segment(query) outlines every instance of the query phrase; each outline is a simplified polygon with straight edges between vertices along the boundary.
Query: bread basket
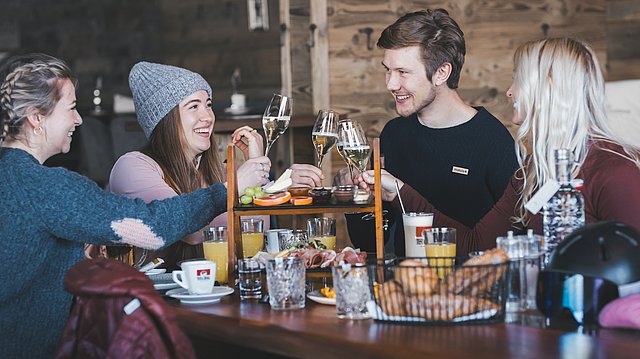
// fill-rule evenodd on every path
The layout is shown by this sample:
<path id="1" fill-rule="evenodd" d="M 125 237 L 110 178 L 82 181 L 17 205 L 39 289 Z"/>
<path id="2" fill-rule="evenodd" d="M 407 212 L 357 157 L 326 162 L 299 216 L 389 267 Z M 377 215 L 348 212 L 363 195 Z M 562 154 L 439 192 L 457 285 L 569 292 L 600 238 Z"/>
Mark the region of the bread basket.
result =
<path id="1" fill-rule="evenodd" d="M 435 324 L 491 323 L 504 321 L 505 316 L 506 292 L 505 274 L 508 268 L 509 262 L 475 265 L 464 264 L 470 257 L 426 258 L 400 258 L 377 262 L 368 266 L 370 285 L 374 299 L 368 303 L 368 310 L 374 320 L 388 322 Z"/>

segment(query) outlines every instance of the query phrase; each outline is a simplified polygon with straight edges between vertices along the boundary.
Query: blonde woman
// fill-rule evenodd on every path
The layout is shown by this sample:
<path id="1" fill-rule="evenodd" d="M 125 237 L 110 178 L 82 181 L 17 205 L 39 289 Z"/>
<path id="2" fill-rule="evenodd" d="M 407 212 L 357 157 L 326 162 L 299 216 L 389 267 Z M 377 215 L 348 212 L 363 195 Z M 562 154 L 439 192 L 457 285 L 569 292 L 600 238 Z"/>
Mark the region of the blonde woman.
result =
<path id="1" fill-rule="evenodd" d="M 63 289 L 64 274 L 84 257 L 83 244 L 136 246 L 154 250 L 164 247 L 203 227 L 226 209 L 227 189 L 223 182 L 182 195 L 148 204 L 102 190 L 87 178 L 63 168 L 53 168 L 42 165 L 51 156 L 69 151 L 76 128 L 82 124 L 82 119 L 76 109 L 76 82 L 69 68 L 62 60 L 43 54 L 29 54 L 8 59 L 0 70 L 0 207 L 0 270 L 12 279 L 0 291 L 0 358 L 53 358 L 71 308 L 72 296 Z M 259 163 L 249 163 L 239 186 L 250 185 L 258 176 Z"/>
<path id="2" fill-rule="evenodd" d="M 472 229 L 446 216 L 409 186 L 397 179 L 406 210 L 434 212 L 434 225 L 458 228 L 457 255 L 464 255 L 471 251 L 495 247 L 495 238 L 512 228 L 518 229 L 533 228 L 536 233 L 542 232 L 542 214 L 533 215 L 525 210 L 524 206 L 534 193 L 550 179 L 555 179 L 554 149 L 569 148 L 577 161 L 572 177 L 584 179 L 583 193 L 585 200 L 586 223 L 608 220 L 619 220 L 640 229 L 640 146 L 622 141 L 608 127 L 605 112 L 603 75 L 594 51 L 586 44 L 574 39 L 563 37 L 526 42 L 517 49 L 514 56 L 514 80 L 506 95 L 513 100 L 514 108 L 513 122 L 520 125 L 516 138 L 516 149 L 519 166 L 504 194 L 492 209 Z M 398 204 L 394 177 L 385 172 L 382 177 L 383 199 Z M 369 184 L 373 183 L 372 172 L 364 174 L 364 180 Z"/>
<path id="3" fill-rule="evenodd" d="M 206 186 L 224 181 L 224 172 L 213 135 L 215 116 L 212 107 L 212 89 L 201 75 L 183 68 L 158 63 L 140 62 L 132 67 L 129 78 L 129 84 L 132 91 L 138 122 L 149 140 L 148 145 L 140 151 L 129 152 L 119 158 L 112 169 L 108 186 L 111 191 L 149 202 L 191 192 Z M 252 185 L 267 183 L 270 169 L 269 159 L 263 155 L 263 140 L 257 131 L 244 125 L 233 133 L 232 142 L 241 149 L 247 162 L 238 169 L 238 178 L 249 179 Z M 179 261 L 203 257 L 202 241 L 203 237 L 201 231 L 197 231 L 161 251 L 149 252 L 136 247 L 134 253 L 134 263 L 144 264 L 159 256 L 165 260 L 163 267 L 169 270 L 177 269 Z M 213 219 L 210 225 L 226 225 L 226 212 Z M 269 216 L 262 216 L 267 226 Z M 259 172 L 255 178 L 252 168 Z"/>

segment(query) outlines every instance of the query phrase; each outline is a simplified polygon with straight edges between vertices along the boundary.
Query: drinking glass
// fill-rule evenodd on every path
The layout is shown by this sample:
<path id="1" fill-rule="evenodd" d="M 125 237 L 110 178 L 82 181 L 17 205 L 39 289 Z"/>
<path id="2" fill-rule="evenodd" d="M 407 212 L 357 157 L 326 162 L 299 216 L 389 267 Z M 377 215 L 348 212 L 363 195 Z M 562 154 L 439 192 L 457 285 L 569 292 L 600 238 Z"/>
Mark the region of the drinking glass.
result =
<path id="1" fill-rule="evenodd" d="M 354 167 L 359 170 L 359 174 L 366 170 L 371 150 L 363 130 L 360 124 L 353 120 L 349 120 L 344 122 L 340 121 L 338 137 L 338 141 L 340 145 L 338 149 L 339 152 L 347 164 L 351 166 L 350 169 L 353 182 L 354 181 L 352 168 Z"/>
<path id="2" fill-rule="evenodd" d="M 272 308 L 277 310 L 290 309 L 299 309 L 305 307 L 305 274 L 306 272 L 304 262 L 297 258 L 286 258 L 278 257 L 273 260 L 266 261 L 266 270 L 267 284 L 269 292 L 269 302 Z"/>
<path id="3" fill-rule="evenodd" d="M 324 218 L 311 218 L 307 220 L 307 228 L 309 241 L 318 241 L 322 243 L 328 249 L 336 251 L 336 226 L 334 218 L 322 217 Z"/>
<path id="4" fill-rule="evenodd" d="M 285 132 L 289 125 L 291 113 L 291 100 L 289 97 L 274 93 L 263 115 L 262 122 L 263 127 L 267 141 L 267 144 L 265 152 L 265 156 L 267 156 L 271 147 L 278 137 Z"/>
<path id="5" fill-rule="evenodd" d="M 241 300 L 254 299 L 259 299 L 262 295 L 262 285 L 260 263 L 254 259 L 238 259 L 238 280 Z"/>
<path id="6" fill-rule="evenodd" d="M 454 262 L 453 257 L 456 257 L 456 229 L 448 227 L 425 228 L 423 233 L 426 257 L 429 258 L 431 265 L 437 268 L 438 275 L 442 280 L 452 270 Z M 432 262 L 433 258 L 437 258 L 435 264 Z M 449 258 L 447 259 L 440 259 L 442 258 Z"/>
<path id="7" fill-rule="evenodd" d="M 216 281 L 220 284 L 226 284 L 228 281 L 228 252 L 227 229 L 223 226 L 219 226 L 215 227 L 209 227 L 208 230 L 204 230 L 203 233 L 205 240 L 203 243 L 203 247 L 204 255 L 206 259 L 216 263 Z"/>
<path id="8" fill-rule="evenodd" d="M 312 132 L 312 140 L 318 157 L 317 162 L 317 167 L 321 168 L 323 158 L 331 149 L 336 143 L 338 139 L 338 128 L 337 124 L 339 117 L 338 113 L 331 110 L 319 110 Z"/>
<path id="9" fill-rule="evenodd" d="M 338 318 L 355 319 L 365 319 L 370 318 L 366 305 L 372 298 L 371 297 L 367 267 L 363 266 L 352 266 L 348 264 L 344 264 L 341 266 L 336 266 L 332 267 L 333 285 L 335 289 L 336 299 L 336 309 Z"/>
<path id="10" fill-rule="evenodd" d="M 264 248 L 264 223 L 263 219 L 249 218 L 243 218 L 241 221 L 241 230 L 242 252 L 240 254 L 236 246 L 236 255 L 240 258 L 251 258 Z"/>

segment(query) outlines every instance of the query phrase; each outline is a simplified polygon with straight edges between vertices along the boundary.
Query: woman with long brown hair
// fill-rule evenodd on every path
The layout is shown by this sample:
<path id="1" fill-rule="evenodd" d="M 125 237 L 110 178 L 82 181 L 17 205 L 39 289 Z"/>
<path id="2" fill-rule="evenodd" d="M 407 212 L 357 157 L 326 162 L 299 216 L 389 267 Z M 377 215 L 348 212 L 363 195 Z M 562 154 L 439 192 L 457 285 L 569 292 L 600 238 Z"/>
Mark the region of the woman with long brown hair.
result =
<path id="1" fill-rule="evenodd" d="M 131 69 L 129 83 L 132 92 L 138 121 L 149 141 L 141 151 L 132 151 L 120 157 L 112 169 L 109 184 L 110 191 L 141 199 L 148 202 L 190 192 L 214 183 L 224 182 L 224 172 L 213 133 L 215 118 L 212 108 L 212 90 L 201 75 L 182 68 L 161 64 L 139 62 Z M 250 127 L 244 126 L 235 131 L 232 136 L 232 142 L 241 149 L 247 161 L 238 168 L 238 178 L 249 178 L 254 185 L 267 183 L 270 166 L 269 158 L 263 156 L 263 146 L 262 137 Z M 164 258 L 164 266 L 169 270 L 175 269 L 181 260 L 203 257 L 201 230 L 197 231 L 161 251 L 149 252 L 136 248 L 134 252 L 134 263 L 143 264 L 157 257 Z M 211 225 L 226 225 L 226 214 L 224 213 L 214 219 Z M 261 174 L 254 179 L 252 170 L 256 170 Z"/>

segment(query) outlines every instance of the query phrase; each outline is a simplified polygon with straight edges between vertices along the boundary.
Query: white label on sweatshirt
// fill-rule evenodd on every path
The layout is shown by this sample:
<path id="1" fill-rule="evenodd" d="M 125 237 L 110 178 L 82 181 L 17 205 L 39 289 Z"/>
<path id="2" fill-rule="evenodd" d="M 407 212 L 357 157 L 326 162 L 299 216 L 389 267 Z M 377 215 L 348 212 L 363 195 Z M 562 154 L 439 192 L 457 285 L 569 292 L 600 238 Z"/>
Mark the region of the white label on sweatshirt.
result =
<path id="1" fill-rule="evenodd" d="M 537 214 L 542 208 L 560 188 L 560 184 L 554 180 L 549 180 L 535 193 L 525 205 L 525 208 L 533 214 Z"/>
<path id="2" fill-rule="evenodd" d="M 461 167 L 455 166 L 453 166 L 452 169 L 452 173 L 455 173 L 463 175 L 468 175 L 469 171 L 469 169 Z"/>

